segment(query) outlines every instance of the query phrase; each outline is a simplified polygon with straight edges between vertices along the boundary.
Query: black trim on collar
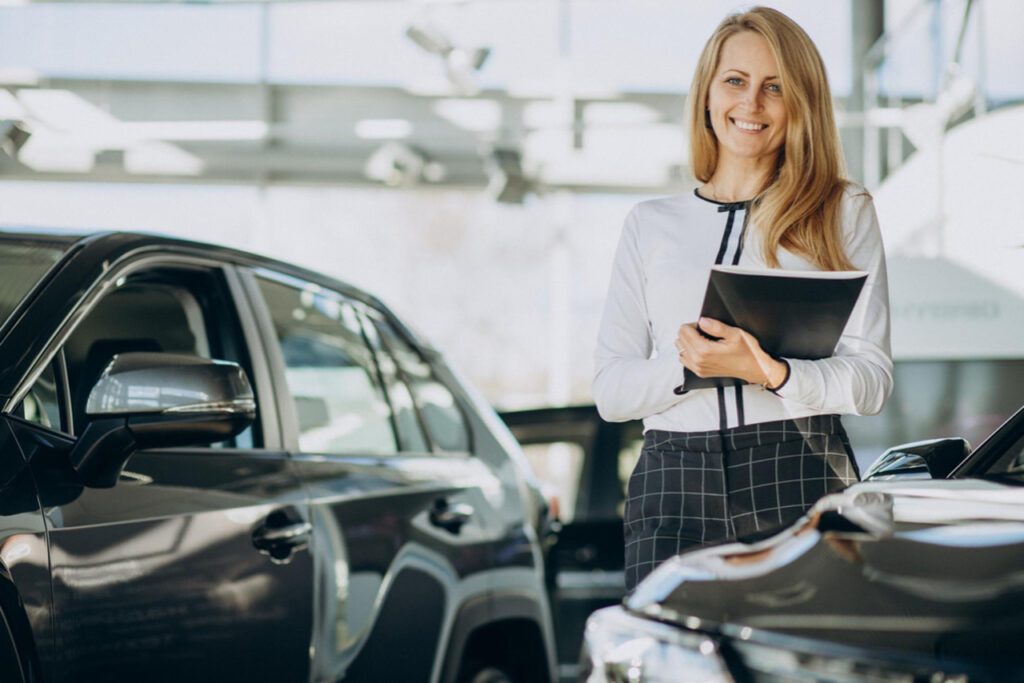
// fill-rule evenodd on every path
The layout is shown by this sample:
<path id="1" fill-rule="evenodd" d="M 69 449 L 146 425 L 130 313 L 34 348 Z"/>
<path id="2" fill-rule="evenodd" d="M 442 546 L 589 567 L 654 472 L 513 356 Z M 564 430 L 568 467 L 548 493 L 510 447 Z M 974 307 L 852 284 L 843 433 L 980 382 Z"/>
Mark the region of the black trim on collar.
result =
<path id="1" fill-rule="evenodd" d="M 753 200 L 749 200 L 732 202 L 723 202 L 707 198 L 700 194 L 696 188 L 694 190 L 694 195 L 703 201 L 713 204 L 718 205 L 718 211 L 721 212 L 743 210 L 748 209 L 752 203 Z"/>

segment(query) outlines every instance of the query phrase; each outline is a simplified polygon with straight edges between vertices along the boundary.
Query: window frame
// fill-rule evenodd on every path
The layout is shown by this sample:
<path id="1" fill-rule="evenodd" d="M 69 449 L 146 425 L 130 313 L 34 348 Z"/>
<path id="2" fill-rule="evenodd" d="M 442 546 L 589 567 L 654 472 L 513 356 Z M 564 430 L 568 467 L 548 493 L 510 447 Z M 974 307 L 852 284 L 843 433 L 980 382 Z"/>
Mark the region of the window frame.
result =
<path id="1" fill-rule="evenodd" d="M 297 275 L 262 264 L 257 266 L 239 267 L 238 274 L 247 292 L 254 315 L 261 334 L 273 386 L 285 448 L 296 454 L 337 458 L 362 457 L 371 454 L 348 453 L 315 453 L 303 451 L 299 446 L 298 418 L 293 397 L 286 378 L 286 365 L 280 349 L 271 314 L 261 292 L 258 279 L 262 278 L 299 290 L 311 285 L 329 292 L 354 308 L 361 325 L 363 340 L 372 356 L 377 378 L 390 412 L 390 421 L 397 447 L 396 453 L 371 455 L 382 458 L 433 456 L 468 457 L 473 453 L 474 437 L 469 415 L 460 393 L 443 379 L 431 357 L 407 332 L 403 324 L 382 306 L 375 305 L 309 273 Z M 410 384 L 403 368 L 374 322 L 377 318 L 384 320 L 413 348 L 430 368 L 434 379 L 443 385 L 452 395 L 461 417 L 466 436 L 467 451 L 463 452 L 439 449 L 427 425 L 416 393 Z M 428 447 L 429 451 L 405 450 L 405 439 L 397 422 L 394 403 L 378 359 L 378 353 L 386 353 L 396 367 L 396 380 L 403 383 L 412 400 L 416 419 Z M 365 327 L 372 324 L 381 341 L 380 351 L 371 346 Z"/>
<path id="2" fill-rule="evenodd" d="M 17 416 L 16 410 L 48 364 L 55 363 L 55 378 L 60 389 L 59 397 L 62 426 L 70 430 L 50 428 L 33 422 L 36 426 L 75 440 L 81 435 L 74 433 L 78 426 L 73 423 L 69 378 L 64 347 L 68 340 L 104 298 L 117 288 L 119 281 L 150 271 L 159 270 L 199 271 L 211 278 L 221 277 L 223 284 L 224 305 L 236 315 L 237 343 L 249 362 L 247 373 L 256 395 L 258 408 L 254 426 L 262 436 L 262 444 L 252 448 L 224 448 L 222 452 L 234 450 L 257 451 L 280 450 L 278 417 L 266 379 L 265 357 L 261 339 L 256 330 L 250 305 L 239 283 L 235 264 L 216 259 L 184 253 L 156 253 L 148 250 L 140 254 L 129 254 L 114 264 L 100 277 L 95 279 L 74 309 L 56 328 L 42 352 L 37 355 L 29 370 L 19 381 L 17 390 L 9 400 L 7 414 Z"/>
<path id="3" fill-rule="evenodd" d="M 390 319 L 381 311 L 370 309 L 372 313 L 365 313 L 366 324 L 373 325 L 381 343 L 382 351 L 388 354 L 395 365 L 398 379 L 404 383 L 413 403 L 419 425 L 433 453 L 438 454 L 469 454 L 473 452 L 473 435 L 467 410 L 457 391 L 442 379 L 434 362 L 405 332 L 402 326 Z M 399 337 L 418 355 L 420 359 L 429 369 L 432 380 L 443 386 L 452 397 L 455 408 L 459 414 L 466 448 L 462 450 L 451 450 L 441 447 L 432 433 L 429 420 L 427 420 L 421 399 L 406 370 L 388 339 L 388 335 L 382 333 L 378 322 L 378 318 L 391 327 L 394 335 Z"/>

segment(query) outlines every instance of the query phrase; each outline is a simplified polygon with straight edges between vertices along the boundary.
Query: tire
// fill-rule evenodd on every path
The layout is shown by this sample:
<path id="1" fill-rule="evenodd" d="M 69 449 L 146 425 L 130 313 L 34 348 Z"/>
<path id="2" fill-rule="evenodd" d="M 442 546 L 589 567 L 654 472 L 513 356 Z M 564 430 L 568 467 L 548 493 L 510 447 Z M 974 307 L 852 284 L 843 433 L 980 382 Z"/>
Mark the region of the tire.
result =
<path id="1" fill-rule="evenodd" d="M 463 680 L 467 683 L 515 683 L 514 679 L 505 671 L 496 667 L 485 665 L 478 669 L 471 669 L 469 674 Z"/>

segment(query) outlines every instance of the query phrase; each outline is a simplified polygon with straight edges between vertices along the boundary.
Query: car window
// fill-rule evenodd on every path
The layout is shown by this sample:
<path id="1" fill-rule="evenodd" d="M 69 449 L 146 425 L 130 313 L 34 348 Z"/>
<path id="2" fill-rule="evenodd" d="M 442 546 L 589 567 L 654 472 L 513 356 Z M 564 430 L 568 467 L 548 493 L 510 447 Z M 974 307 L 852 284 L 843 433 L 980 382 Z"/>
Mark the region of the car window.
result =
<path id="1" fill-rule="evenodd" d="M 26 420 L 51 429 L 62 430 L 62 424 L 56 375 L 54 369 L 57 361 L 55 360 L 46 366 L 23 400 L 16 413 Z"/>
<path id="2" fill-rule="evenodd" d="M 63 254 L 63 249 L 54 245 L 24 240 L 0 239 L 0 325 L 6 320 L 22 300 Z"/>
<path id="3" fill-rule="evenodd" d="M 398 448 L 391 408 L 384 390 L 379 368 L 365 336 L 358 314 L 352 302 L 341 295 L 311 283 L 283 282 L 259 275 L 256 280 L 268 308 L 285 366 L 285 373 L 298 420 L 298 446 L 303 452 L 333 454 L 389 454 L 397 452 Z"/>
<path id="4" fill-rule="evenodd" d="M 397 363 L 403 379 L 407 382 L 431 440 L 441 451 L 466 452 L 470 449 L 468 430 L 464 414 L 451 390 L 437 377 L 432 368 L 422 355 L 389 321 L 378 315 L 372 315 L 372 321 L 383 340 L 384 344 Z"/>
<path id="5" fill-rule="evenodd" d="M 1003 455 L 988 468 L 986 474 L 1001 477 L 1006 477 L 1024 483 L 1024 431 L 1023 429 L 1015 442 L 1011 442 L 1010 446 L 1004 451 Z"/>
<path id="6" fill-rule="evenodd" d="M 618 476 L 622 494 L 617 507 L 618 515 L 624 516 L 625 501 L 628 496 L 627 490 L 629 479 L 638 462 L 643 446 L 643 435 L 641 431 L 631 437 L 624 436 L 618 456 Z"/>
<path id="7" fill-rule="evenodd" d="M 429 452 L 431 448 L 425 433 L 421 415 L 417 410 L 412 394 L 394 357 L 384 346 L 376 327 L 364 315 L 362 321 L 367 340 L 374 352 L 394 413 L 402 451 Z"/>
<path id="8" fill-rule="evenodd" d="M 574 520 L 585 451 L 581 444 L 573 442 L 554 442 L 522 445 L 522 449 L 541 483 L 542 491 L 551 508 L 550 515 L 565 524 Z"/>
<path id="9" fill-rule="evenodd" d="M 87 422 L 85 408 L 90 392 L 113 357 L 120 353 L 140 351 L 178 353 L 238 362 L 250 376 L 248 356 L 240 334 L 234 309 L 218 274 L 202 269 L 158 268 L 119 279 L 114 289 L 97 302 L 64 343 L 61 352 L 33 384 L 19 408 L 26 419 L 69 433 L 81 434 Z M 62 415 L 58 397 L 61 391 L 54 370 L 62 354 L 66 370 L 67 394 L 71 409 Z M 231 440 L 215 445 L 250 448 L 259 444 L 258 428 L 251 427 Z"/>

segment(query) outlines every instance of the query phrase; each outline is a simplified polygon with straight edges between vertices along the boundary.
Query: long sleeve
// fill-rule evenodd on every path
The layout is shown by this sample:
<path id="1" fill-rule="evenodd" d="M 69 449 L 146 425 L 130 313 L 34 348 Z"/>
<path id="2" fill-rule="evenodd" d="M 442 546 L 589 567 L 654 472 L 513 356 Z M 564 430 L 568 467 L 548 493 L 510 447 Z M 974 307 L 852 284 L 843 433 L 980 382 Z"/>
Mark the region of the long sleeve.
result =
<path id="1" fill-rule="evenodd" d="M 781 398 L 801 404 L 816 412 L 865 415 L 879 413 L 892 390 L 893 372 L 890 345 L 890 325 L 888 291 L 884 251 L 877 219 L 871 198 L 864 192 L 848 198 L 843 217 L 843 232 L 847 254 L 855 267 L 868 272 L 868 278 L 832 357 L 815 361 L 786 359 L 791 368 L 790 378 L 777 392 Z"/>
<path id="2" fill-rule="evenodd" d="M 646 280 L 639 234 L 641 206 L 636 206 L 626 218 L 616 253 L 607 297 L 598 335 L 595 359 L 595 376 L 592 388 L 597 409 L 604 419 L 615 422 L 643 418 L 666 410 L 681 399 L 672 392 L 683 380 L 683 369 L 674 353 L 656 353 L 645 292 Z"/>

